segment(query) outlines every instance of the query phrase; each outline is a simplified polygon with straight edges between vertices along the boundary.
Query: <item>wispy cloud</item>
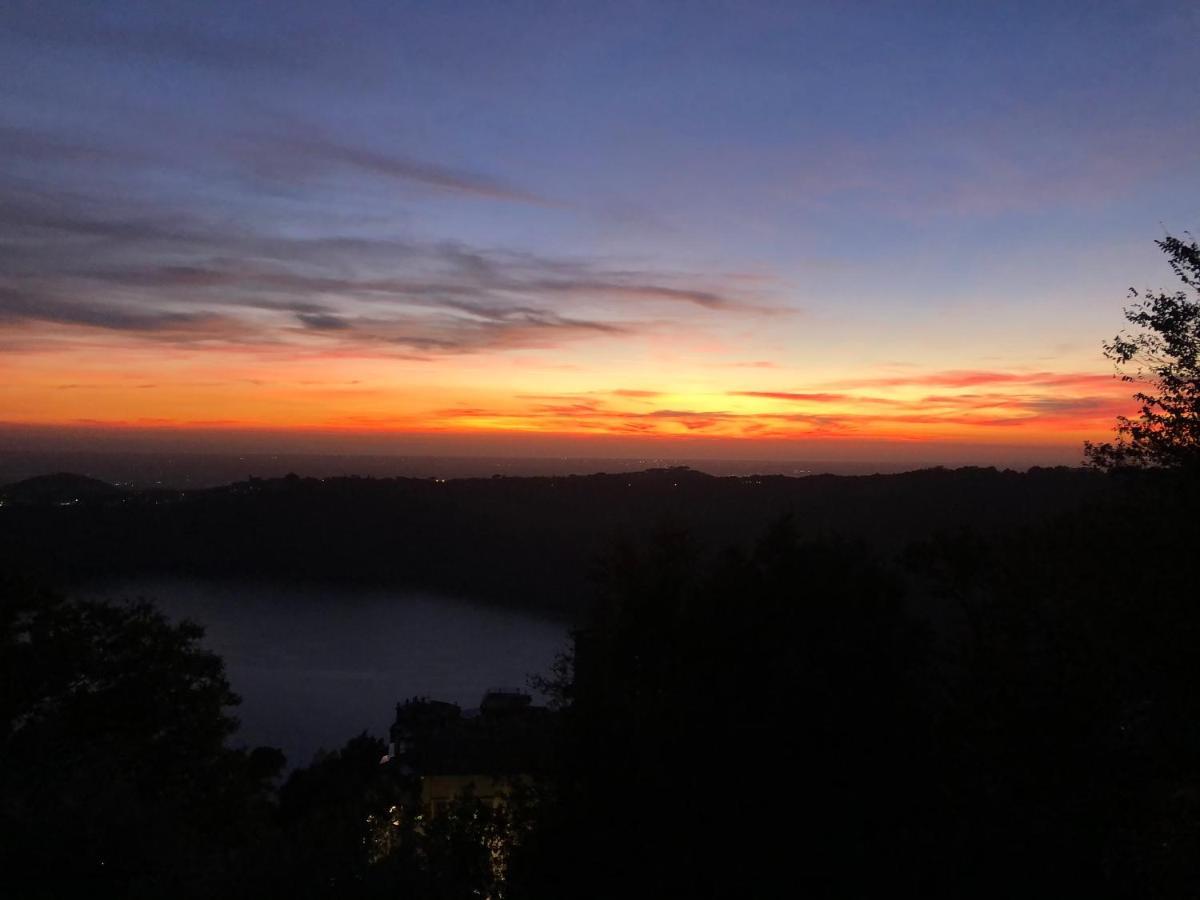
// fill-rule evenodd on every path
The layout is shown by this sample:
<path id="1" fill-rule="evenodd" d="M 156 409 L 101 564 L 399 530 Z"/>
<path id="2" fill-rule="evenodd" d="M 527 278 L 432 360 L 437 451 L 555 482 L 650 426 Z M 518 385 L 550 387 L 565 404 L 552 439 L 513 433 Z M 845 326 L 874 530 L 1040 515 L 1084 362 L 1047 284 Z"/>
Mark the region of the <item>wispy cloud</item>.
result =
<path id="1" fill-rule="evenodd" d="M 913 396 L 907 393 L 863 395 L 849 388 L 839 391 L 731 391 L 708 398 L 710 403 L 678 405 L 660 402 L 669 395 L 649 390 L 625 389 L 574 394 L 523 395 L 513 399 L 525 402 L 521 408 L 444 410 L 447 418 L 461 427 L 499 427 L 587 433 L 631 433 L 668 436 L 685 434 L 782 439 L 853 436 L 868 439 L 957 434 L 961 437 L 1013 434 L 1031 436 L 1100 430 L 1128 406 L 1128 396 L 1110 379 L 1085 373 L 954 372 L 914 373 L 901 381 L 889 378 L 863 379 L 878 387 L 942 384 L 962 385 L 993 384 L 996 390 L 949 392 Z M 1101 379 L 1111 388 L 1103 394 L 1094 390 Z M 752 403 L 721 403 L 720 396 Z M 662 404 L 647 408 L 651 400 Z"/>
<path id="2" fill-rule="evenodd" d="M 322 331 L 337 331 L 351 328 L 351 323 L 343 317 L 327 313 L 308 313 L 302 312 L 297 314 L 297 318 L 306 328 Z"/>
<path id="3" fill-rule="evenodd" d="M 698 286 L 701 276 L 613 266 L 602 260 L 546 257 L 449 243 L 343 236 L 295 237 L 245 223 L 231 227 L 194 212 L 176 212 L 143 203 L 3 190 L 0 184 L 0 326 L 40 322 L 164 337 L 174 334 L 213 340 L 286 342 L 316 339 L 358 352 L 391 355 L 399 348 L 437 355 L 523 347 L 553 347 L 557 342 L 633 334 L 671 321 L 673 311 L 696 307 L 708 314 L 756 314 L 762 303 L 729 290 L 718 275 L 706 278 L 711 286 Z"/>
<path id="4" fill-rule="evenodd" d="M 282 177 L 293 176 L 298 170 L 311 171 L 326 168 L 337 168 L 360 172 L 386 179 L 484 199 L 548 206 L 558 205 L 547 198 L 509 185 L 496 178 L 405 156 L 401 154 L 336 141 L 316 135 L 284 135 L 245 138 L 244 143 L 251 148 L 253 162 L 260 173 L 274 171 Z"/>
<path id="5" fill-rule="evenodd" d="M 842 393 L 807 392 L 767 391 L 734 391 L 729 394 L 735 396 L 753 397 L 778 400 L 795 401 L 810 403 L 823 403 L 842 402 L 849 399 L 849 395 Z"/>
<path id="6" fill-rule="evenodd" d="M 952 388 L 963 388 L 989 385 L 1008 384 L 1040 385 L 1046 387 L 1070 388 L 1105 385 L 1111 386 L 1114 380 L 1112 376 L 1093 373 L 1067 373 L 1044 371 L 1031 372 L 987 370 L 947 370 L 933 373 L 917 373 L 850 380 L 841 383 L 846 387 L 883 387 L 934 386 Z"/>
<path id="7" fill-rule="evenodd" d="M 169 333 L 179 335 L 213 329 L 229 321 L 213 313 L 158 310 L 108 304 L 99 304 L 60 298 L 50 293 L 37 291 L 27 291 L 0 286 L 0 325 L 31 320 L 139 333 Z"/>

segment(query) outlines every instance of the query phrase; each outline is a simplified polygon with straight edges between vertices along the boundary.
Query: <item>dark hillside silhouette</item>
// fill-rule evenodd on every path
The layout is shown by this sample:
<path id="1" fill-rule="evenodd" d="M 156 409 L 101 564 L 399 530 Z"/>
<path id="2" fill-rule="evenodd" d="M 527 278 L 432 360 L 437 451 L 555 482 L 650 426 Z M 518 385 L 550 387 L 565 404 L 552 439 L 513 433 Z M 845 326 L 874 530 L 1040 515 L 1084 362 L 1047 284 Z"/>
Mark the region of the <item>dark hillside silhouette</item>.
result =
<path id="1" fill-rule="evenodd" d="M 969 525 L 987 532 L 1072 508 L 1105 490 L 1103 476 L 1079 469 L 1036 469 L 1026 473 L 968 468 L 954 470 L 934 469 L 887 476 L 715 477 L 682 468 L 619 475 L 451 480 L 335 478 L 254 479 L 218 489 L 94 494 L 76 504 L 7 505 L 0 509 L 0 562 L 58 580 L 137 576 L 150 573 L 308 580 L 430 589 L 575 615 L 585 607 L 595 560 L 617 540 L 640 541 L 663 526 L 684 527 L 707 549 L 743 546 L 781 515 L 791 515 L 802 536 L 852 535 L 884 553 L 895 553 L 913 540 Z M 9 489 L 24 495 L 27 482 Z"/>
<path id="2" fill-rule="evenodd" d="M 119 500 L 125 496 L 125 492 L 103 481 L 85 476 L 68 473 L 55 473 L 32 478 L 0 487 L 0 500 L 16 505 L 42 506 L 102 503 Z"/>
<path id="3" fill-rule="evenodd" d="M 466 795 L 427 825 L 414 817 L 412 773 L 380 763 L 386 744 L 365 734 L 294 774 L 273 796 L 265 787 L 280 761 L 268 751 L 235 754 L 219 747 L 231 727 L 219 661 L 196 649 L 197 630 L 170 628 L 145 607 L 71 604 L 41 593 L 8 589 L 6 647 L 5 848 L 18 848 L 23 865 L 59 886 L 81 880 L 114 896 L 284 890 L 292 897 L 442 896 L 571 897 L 754 896 L 785 883 L 810 896 L 1190 896 L 1200 884 L 1200 728 L 1199 610 L 1193 568 L 1200 488 L 1186 472 L 1150 471 L 1081 477 L 1091 498 L 1030 521 L 980 530 L 964 526 L 917 538 L 895 555 L 850 538 L 808 538 L 796 516 L 779 519 L 751 542 L 716 550 L 677 528 L 616 544 L 593 566 L 599 603 L 580 622 L 571 656 L 549 683 L 560 706 L 540 745 L 535 783 L 499 808 Z M 299 480 L 262 488 L 268 498 L 306 489 Z M 130 853 L 148 843 L 156 849 L 153 867 Z M 1018 478 L 1075 478 L 1080 473 L 1036 473 Z M 71 841 L 54 844 L 65 816 Z M 197 678 L 208 688 L 172 693 Z M 929 473 L 922 477 L 954 480 L 965 473 Z M 80 683 L 97 686 L 68 702 Z M 966 473 L 985 482 L 1010 475 Z"/>

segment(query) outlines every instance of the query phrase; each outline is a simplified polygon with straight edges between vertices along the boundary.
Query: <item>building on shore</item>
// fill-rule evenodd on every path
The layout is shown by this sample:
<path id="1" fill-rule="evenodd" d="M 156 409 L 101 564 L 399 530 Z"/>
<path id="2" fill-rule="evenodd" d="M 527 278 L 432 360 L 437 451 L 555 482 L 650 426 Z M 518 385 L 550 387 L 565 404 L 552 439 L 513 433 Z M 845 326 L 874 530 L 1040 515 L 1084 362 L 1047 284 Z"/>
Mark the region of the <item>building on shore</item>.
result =
<path id="1" fill-rule="evenodd" d="M 490 806 L 501 806 L 517 784 L 529 781 L 548 767 L 553 716 L 549 709 L 534 705 L 528 692 L 510 688 L 492 688 L 485 693 L 477 710 L 463 711 L 458 705 L 426 698 L 413 698 L 396 705 L 396 718 L 389 730 L 390 745 L 385 763 L 396 766 L 419 784 L 419 808 L 424 816 L 437 817 L 459 798 L 468 795 Z"/>

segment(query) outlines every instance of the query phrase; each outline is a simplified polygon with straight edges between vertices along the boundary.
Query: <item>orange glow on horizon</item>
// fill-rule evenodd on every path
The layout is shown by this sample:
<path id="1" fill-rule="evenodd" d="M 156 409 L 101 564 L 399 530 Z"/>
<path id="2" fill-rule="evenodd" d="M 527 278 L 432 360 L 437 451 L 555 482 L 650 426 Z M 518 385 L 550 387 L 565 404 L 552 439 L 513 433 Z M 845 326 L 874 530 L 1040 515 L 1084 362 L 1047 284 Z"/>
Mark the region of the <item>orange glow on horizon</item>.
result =
<path id="1" fill-rule="evenodd" d="M 295 347 L 148 346 L 133 341 L 120 347 L 86 334 L 69 344 L 11 354 L 0 365 L 0 420 L 10 425 L 115 429 L 165 429 L 181 433 L 246 429 L 274 433 L 285 443 L 290 432 L 361 435 L 511 436 L 515 442 L 531 437 L 632 438 L 675 447 L 701 438 L 774 447 L 795 442 L 877 442 L 1069 445 L 1108 434 L 1115 415 L 1130 411 L 1130 385 L 1094 372 L 1005 369 L 928 369 L 881 367 L 875 372 L 821 377 L 778 365 L 730 366 L 648 361 L 626 369 L 616 384 L 605 364 L 566 366 L 551 357 L 491 353 L 416 360 L 299 352 Z"/>

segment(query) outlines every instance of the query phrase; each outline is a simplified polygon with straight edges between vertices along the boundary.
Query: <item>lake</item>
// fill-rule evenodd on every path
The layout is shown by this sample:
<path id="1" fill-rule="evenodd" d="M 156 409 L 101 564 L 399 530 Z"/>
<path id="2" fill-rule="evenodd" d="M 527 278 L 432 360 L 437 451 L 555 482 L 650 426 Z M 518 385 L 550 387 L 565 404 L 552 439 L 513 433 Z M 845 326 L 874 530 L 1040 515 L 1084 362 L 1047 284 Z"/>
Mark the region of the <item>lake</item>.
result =
<path id="1" fill-rule="evenodd" d="M 493 686 L 525 687 L 530 674 L 546 674 L 556 655 L 567 647 L 567 625 L 525 612 L 499 609 L 465 601 L 416 592 L 171 579 L 143 579 L 88 590 L 95 597 L 153 599 L 170 619 L 187 618 L 206 626 L 205 646 L 224 657 L 228 679 L 243 701 L 235 711 L 242 724 L 233 745 L 279 747 L 287 754 L 289 767 L 307 765 L 319 749 L 335 749 L 362 731 L 385 738 L 397 702 L 416 695 L 475 707 L 486 689 Z"/>

